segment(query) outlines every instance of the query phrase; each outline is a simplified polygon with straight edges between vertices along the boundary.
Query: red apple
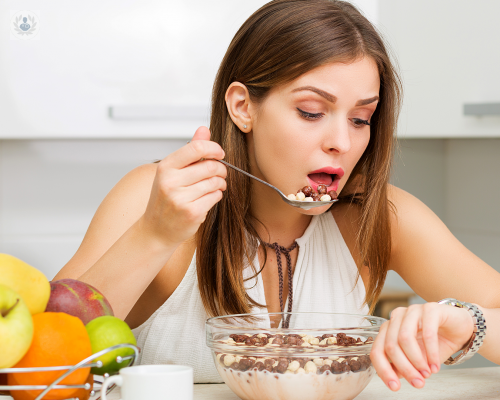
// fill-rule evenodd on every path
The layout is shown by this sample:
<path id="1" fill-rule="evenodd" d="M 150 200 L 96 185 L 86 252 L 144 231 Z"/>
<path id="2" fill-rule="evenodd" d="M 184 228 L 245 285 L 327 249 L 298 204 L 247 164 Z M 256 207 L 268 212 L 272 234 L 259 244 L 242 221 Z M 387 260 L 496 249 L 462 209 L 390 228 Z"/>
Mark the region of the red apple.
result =
<path id="1" fill-rule="evenodd" d="M 113 311 L 110 304 L 101 292 L 91 285 L 74 279 L 61 279 L 61 280 L 50 282 L 51 288 L 51 292 L 48 304 L 46 310 L 48 312 L 63 312 L 80 318 L 85 325 L 92 320 L 98 317 L 106 315 L 114 316 Z"/>

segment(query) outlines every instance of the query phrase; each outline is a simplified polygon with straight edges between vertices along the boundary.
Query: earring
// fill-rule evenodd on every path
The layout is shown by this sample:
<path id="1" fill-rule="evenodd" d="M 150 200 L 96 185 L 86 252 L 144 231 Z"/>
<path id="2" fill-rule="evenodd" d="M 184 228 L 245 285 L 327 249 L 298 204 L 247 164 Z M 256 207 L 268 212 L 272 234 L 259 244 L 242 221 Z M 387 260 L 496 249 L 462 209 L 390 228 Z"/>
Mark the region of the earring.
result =
<path id="1" fill-rule="evenodd" d="M 246 129 L 247 127 L 246 123 L 244 126 L 243 124 L 243 128 Z"/>

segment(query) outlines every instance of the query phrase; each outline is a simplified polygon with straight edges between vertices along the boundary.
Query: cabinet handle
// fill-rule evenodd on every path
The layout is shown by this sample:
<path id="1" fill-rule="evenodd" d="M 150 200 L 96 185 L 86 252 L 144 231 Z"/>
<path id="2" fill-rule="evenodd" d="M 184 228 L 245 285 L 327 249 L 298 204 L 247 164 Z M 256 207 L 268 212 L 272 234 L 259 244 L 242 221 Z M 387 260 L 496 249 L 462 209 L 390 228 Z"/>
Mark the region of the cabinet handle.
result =
<path id="1" fill-rule="evenodd" d="M 469 116 L 467 115 L 473 116 L 496 115 L 500 115 L 500 102 L 498 103 L 465 103 L 463 111 L 464 111 L 464 115 Z"/>

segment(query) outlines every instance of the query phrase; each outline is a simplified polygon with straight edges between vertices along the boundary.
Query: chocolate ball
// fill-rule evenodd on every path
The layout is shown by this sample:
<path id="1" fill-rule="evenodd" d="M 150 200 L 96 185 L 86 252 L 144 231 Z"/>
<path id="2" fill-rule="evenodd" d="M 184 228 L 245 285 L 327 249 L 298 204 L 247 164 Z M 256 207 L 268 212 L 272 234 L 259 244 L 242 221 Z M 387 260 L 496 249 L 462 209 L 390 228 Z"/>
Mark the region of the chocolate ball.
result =
<path id="1" fill-rule="evenodd" d="M 323 195 L 323 194 L 327 194 L 327 186 L 323 184 L 319 185 L 318 184 L 317 190 L 318 194 Z"/>
<path id="2" fill-rule="evenodd" d="M 289 364 L 287 360 L 285 359 L 286 360 L 281 360 L 276 367 L 277 372 L 280 373 L 284 373 L 287 369 Z"/>
<path id="3" fill-rule="evenodd" d="M 331 198 L 333 200 L 338 198 L 338 195 L 336 191 L 332 190 L 327 193 Z"/>
<path id="4" fill-rule="evenodd" d="M 322 366 L 319 369 L 319 373 L 321 374 L 327 372 L 325 371 L 330 371 L 330 366 L 326 364 Z"/>
<path id="5" fill-rule="evenodd" d="M 314 192 L 311 186 L 305 186 L 305 187 L 300 190 L 304 193 L 304 195 L 307 197 L 311 197 L 311 196 Z"/>
<path id="6" fill-rule="evenodd" d="M 229 368 L 236 370 L 239 368 L 239 363 L 235 362 L 231 364 Z"/>
<path id="7" fill-rule="evenodd" d="M 266 367 L 271 366 L 271 368 L 274 363 L 276 361 L 273 359 L 266 359 L 264 360 L 264 364 Z"/>
<path id="8" fill-rule="evenodd" d="M 265 365 L 261 362 L 260 361 L 256 363 L 253 366 L 253 368 L 259 370 L 257 371 L 261 371 L 265 369 Z"/>
<path id="9" fill-rule="evenodd" d="M 351 371 L 356 372 L 360 370 L 361 368 L 361 363 L 357 360 L 351 360 L 349 364 L 351 369 Z M 241 365 L 241 362 L 240 363 Z"/>
<path id="10" fill-rule="evenodd" d="M 254 365 L 255 361 L 250 359 L 241 359 L 239 363 L 239 368 L 241 371 L 245 371 L 249 369 Z"/>
<path id="11" fill-rule="evenodd" d="M 280 345 L 284 344 L 284 340 L 280 337 L 276 337 L 275 339 L 274 337 L 272 344 L 275 344 Z"/>

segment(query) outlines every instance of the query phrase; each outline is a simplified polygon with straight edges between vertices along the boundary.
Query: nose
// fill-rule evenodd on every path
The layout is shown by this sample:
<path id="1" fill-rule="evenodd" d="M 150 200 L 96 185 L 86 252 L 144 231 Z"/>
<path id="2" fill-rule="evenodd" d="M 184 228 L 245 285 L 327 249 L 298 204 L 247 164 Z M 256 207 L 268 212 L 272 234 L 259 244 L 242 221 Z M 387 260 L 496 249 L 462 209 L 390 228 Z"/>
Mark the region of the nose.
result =
<path id="1" fill-rule="evenodd" d="M 323 150 L 328 153 L 336 153 L 343 154 L 348 152 L 351 148 L 351 140 L 347 118 L 342 121 L 338 120 L 331 124 L 325 130 L 323 144 Z"/>

